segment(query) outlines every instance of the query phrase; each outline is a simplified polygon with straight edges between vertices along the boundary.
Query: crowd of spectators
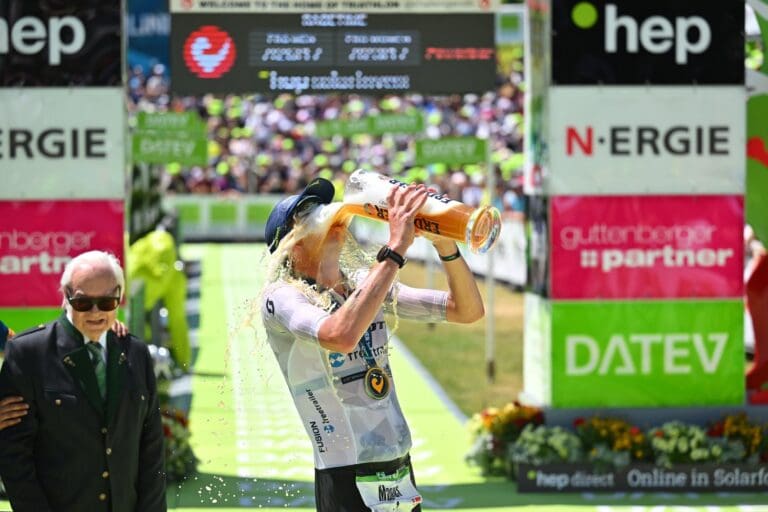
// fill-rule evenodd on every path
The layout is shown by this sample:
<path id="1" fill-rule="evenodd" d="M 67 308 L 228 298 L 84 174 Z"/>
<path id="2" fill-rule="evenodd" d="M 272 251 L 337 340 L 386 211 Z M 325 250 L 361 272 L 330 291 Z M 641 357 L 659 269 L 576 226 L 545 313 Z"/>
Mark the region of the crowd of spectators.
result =
<path id="1" fill-rule="evenodd" d="M 522 187 L 523 115 L 524 98 L 521 72 L 515 70 L 499 78 L 496 90 L 485 93 L 434 97 L 417 94 L 377 97 L 350 95 L 280 95 L 172 96 L 164 68 L 160 64 L 148 72 L 136 66 L 128 79 L 130 108 L 133 112 L 196 111 L 207 124 L 209 165 L 186 167 L 174 162 L 164 166 L 162 181 L 163 194 L 290 194 L 300 190 L 316 175 L 336 182 L 340 191 L 348 174 L 359 168 L 369 169 L 408 181 L 423 182 L 472 206 L 491 201 L 508 217 L 521 217 L 525 209 Z M 417 136 L 435 139 L 449 136 L 471 136 L 488 139 L 497 186 L 491 199 L 486 188 L 486 169 L 484 164 L 449 166 L 442 164 L 414 165 L 414 147 Z M 317 121 L 359 119 L 370 115 L 421 112 L 426 122 L 423 135 L 367 135 L 318 137 L 315 130 Z"/>

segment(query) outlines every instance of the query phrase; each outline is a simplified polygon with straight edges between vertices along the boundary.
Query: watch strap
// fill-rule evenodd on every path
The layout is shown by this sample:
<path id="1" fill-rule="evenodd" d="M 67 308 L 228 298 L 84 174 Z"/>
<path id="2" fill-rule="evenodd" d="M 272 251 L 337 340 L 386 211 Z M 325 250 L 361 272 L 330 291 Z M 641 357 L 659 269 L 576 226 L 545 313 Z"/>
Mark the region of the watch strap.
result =
<path id="1" fill-rule="evenodd" d="M 390 248 L 390 247 L 386 245 L 382 247 L 377 256 L 377 260 L 381 262 L 386 259 L 390 259 L 396 263 L 400 269 L 405 265 L 407 260 L 402 256 Z"/>

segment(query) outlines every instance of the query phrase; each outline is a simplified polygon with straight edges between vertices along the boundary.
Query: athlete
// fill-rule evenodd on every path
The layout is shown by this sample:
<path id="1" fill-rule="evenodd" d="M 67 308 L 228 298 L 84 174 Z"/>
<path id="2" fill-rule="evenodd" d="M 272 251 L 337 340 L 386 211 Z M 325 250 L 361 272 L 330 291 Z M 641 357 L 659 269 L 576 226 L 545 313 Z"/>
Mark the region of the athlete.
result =
<path id="1" fill-rule="evenodd" d="M 269 216 L 265 234 L 270 253 L 270 279 L 261 296 L 261 312 L 268 339 L 275 354 L 305 428 L 314 447 L 316 508 L 321 512 L 344 512 L 420 510 L 421 497 L 416 487 L 409 454 L 411 435 L 399 404 L 388 356 L 389 332 L 384 320 L 384 311 L 394 312 L 398 317 L 433 322 L 471 323 L 484 316 L 484 306 L 474 278 L 453 240 L 432 238 L 447 275 L 449 291 L 415 289 L 397 282 L 398 271 L 406 262 L 405 255 L 418 233 L 414 223 L 415 215 L 428 198 L 425 186 L 393 187 L 388 193 L 389 238 L 371 266 L 371 258 L 354 256 L 363 254 L 348 231 L 348 221 L 337 215 L 339 203 L 331 203 L 335 191 L 331 182 L 317 178 L 299 195 L 288 197 L 276 205 Z"/>

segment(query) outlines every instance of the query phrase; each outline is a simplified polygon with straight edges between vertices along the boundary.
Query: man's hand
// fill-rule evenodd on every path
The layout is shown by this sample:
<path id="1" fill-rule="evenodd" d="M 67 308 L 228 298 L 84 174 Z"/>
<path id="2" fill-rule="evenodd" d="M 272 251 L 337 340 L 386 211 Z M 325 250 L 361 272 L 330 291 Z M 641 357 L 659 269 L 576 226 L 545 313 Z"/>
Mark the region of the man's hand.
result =
<path id="1" fill-rule="evenodd" d="M 390 191 L 387 198 L 390 236 L 388 246 L 400 255 L 404 255 L 408 248 L 412 245 L 416 232 L 414 221 L 417 214 L 428 198 L 427 189 L 424 185 L 411 184 L 406 187 L 395 186 Z"/>
<path id="2" fill-rule="evenodd" d="M 28 404 L 24 403 L 22 397 L 18 396 L 10 396 L 0 400 L 0 430 L 18 424 L 27 413 L 29 408 Z"/>
<path id="3" fill-rule="evenodd" d="M 115 332 L 118 337 L 124 337 L 128 335 L 128 327 L 121 321 L 116 319 L 111 329 L 111 330 Z"/>

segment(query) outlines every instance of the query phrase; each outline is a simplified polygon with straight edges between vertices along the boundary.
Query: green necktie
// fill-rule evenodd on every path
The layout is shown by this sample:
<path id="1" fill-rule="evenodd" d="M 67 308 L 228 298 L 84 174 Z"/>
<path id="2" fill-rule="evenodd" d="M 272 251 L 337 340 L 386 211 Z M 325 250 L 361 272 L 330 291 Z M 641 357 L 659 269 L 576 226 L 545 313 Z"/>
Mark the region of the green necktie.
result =
<path id="1" fill-rule="evenodd" d="M 104 400 L 106 395 L 106 366 L 102 354 L 103 346 L 98 342 L 91 341 L 87 343 L 87 347 L 90 353 L 99 390 L 102 400 Z"/>

